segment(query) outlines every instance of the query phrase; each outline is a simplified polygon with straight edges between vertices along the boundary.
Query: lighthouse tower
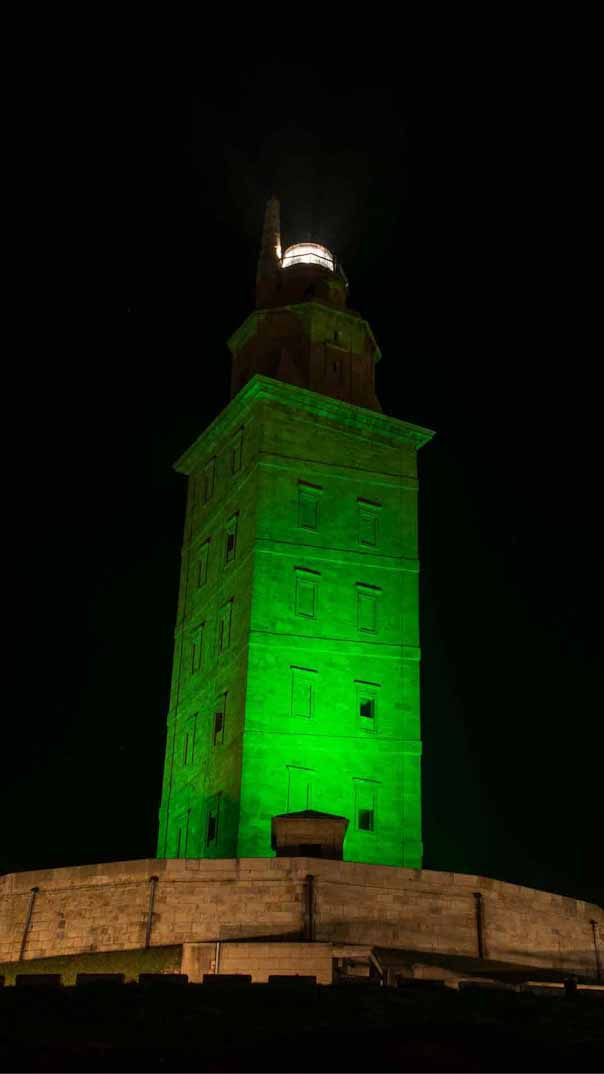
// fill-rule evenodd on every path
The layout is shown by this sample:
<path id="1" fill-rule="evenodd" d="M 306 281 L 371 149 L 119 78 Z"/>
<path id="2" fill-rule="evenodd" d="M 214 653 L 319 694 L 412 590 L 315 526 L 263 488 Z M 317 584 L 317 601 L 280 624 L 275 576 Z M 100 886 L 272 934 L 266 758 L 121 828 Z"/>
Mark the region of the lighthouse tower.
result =
<path id="1" fill-rule="evenodd" d="M 282 250 L 277 199 L 267 205 L 256 282 L 257 307 L 228 342 L 232 355 L 231 401 L 175 465 L 189 479 L 158 847 L 158 857 L 195 858 L 271 857 L 271 818 L 310 810 L 347 818 L 344 859 L 418 868 L 422 861 L 421 823 L 417 510 L 417 451 L 432 435 L 430 431 L 384 415 L 375 392 L 375 365 L 381 356 L 368 322 L 347 306 L 347 280 L 335 257 L 325 246 L 308 242 Z"/>

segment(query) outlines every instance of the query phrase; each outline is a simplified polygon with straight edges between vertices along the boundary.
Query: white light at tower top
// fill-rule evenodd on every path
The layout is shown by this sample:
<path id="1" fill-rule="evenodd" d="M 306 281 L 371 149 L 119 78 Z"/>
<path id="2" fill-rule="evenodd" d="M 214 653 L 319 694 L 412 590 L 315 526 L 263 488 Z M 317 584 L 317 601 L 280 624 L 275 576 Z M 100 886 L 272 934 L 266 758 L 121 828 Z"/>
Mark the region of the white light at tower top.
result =
<path id="1" fill-rule="evenodd" d="M 284 269 L 296 264 L 315 264 L 323 266 L 333 272 L 334 270 L 334 258 L 330 251 L 325 247 L 316 243 L 300 243 L 288 247 L 285 251 L 283 256 L 282 265 Z"/>

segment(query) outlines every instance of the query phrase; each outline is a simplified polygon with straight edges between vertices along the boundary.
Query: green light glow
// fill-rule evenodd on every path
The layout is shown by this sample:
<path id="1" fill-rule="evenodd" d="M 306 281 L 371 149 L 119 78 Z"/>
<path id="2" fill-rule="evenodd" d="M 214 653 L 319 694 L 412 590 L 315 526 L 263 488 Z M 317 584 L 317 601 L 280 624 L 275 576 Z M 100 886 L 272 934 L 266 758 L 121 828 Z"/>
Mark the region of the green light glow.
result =
<path id="1" fill-rule="evenodd" d="M 271 857 L 271 817 L 308 807 L 350 818 L 343 856 L 348 860 L 421 868 L 421 828 L 416 450 L 431 434 L 414 426 L 293 386 L 255 375 L 176 466 L 190 477 L 158 852 L 165 857 Z"/>

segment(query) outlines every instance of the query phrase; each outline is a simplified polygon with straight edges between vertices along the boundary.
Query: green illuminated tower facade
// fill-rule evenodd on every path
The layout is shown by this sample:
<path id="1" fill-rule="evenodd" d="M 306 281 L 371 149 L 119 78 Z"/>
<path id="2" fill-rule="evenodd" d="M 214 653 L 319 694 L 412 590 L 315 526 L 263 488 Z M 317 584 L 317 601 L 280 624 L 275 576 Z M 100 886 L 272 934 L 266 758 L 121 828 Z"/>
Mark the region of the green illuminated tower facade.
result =
<path id="1" fill-rule="evenodd" d="M 299 244 L 281 252 L 278 203 L 272 198 L 267 207 L 257 277 L 257 307 L 229 342 L 233 360 L 231 402 L 175 465 L 189 480 L 158 848 L 159 857 L 271 857 L 271 817 L 311 809 L 349 818 L 343 857 L 365 862 L 421 868 L 421 827 L 418 576 L 416 451 L 433 435 L 429 431 L 383 415 L 374 391 L 374 371 L 379 352 L 368 323 L 346 306 L 347 283 L 329 250 L 316 244 Z"/>

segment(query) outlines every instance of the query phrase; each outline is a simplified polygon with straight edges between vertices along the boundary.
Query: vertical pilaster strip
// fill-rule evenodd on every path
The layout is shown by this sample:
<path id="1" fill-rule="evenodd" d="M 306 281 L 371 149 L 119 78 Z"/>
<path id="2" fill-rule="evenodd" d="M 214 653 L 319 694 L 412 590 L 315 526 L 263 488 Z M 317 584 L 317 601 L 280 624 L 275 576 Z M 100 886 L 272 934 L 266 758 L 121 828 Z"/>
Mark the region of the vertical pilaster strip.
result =
<path id="1" fill-rule="evenodd" d="M 149 948 L 151 943 L 151 934 L 152 930 L 154 906 L 156 889 L 159 877 L 155 876 L 151 876 L 149 880 L 150 889 L 149 894 L 149 901 L 146 928 L 145 943 L 145 948 Z"/>
<path id="2" fill-rule="evenodd" d="M 478 956 L 481 960 L 485 958 L 484 915 L 483 898 L 481 892 L 474 892 L 476 923 Z"/>
<path id="3" fill-rule="evenodd" d="M 305 909 L 304 916 L 304 938 L 306 942 L 314 942 L 315 927 L 314 888 L 314 876 L 311 874 L 307 874 L 304 886 L 304 905 Z"/>
<path id="4" fill-rule="evenodd" d="M 592 918 L 590 922 L 592 929 L 596 967 L 596 978 L 599 984 L 602 982 L 602 971 L 599 948 L 598 931 L 598 922 Z"/>
<path id="5" fill-rule="evenodd" d="M 19 961 L 22 961 L 24 958 L 28 935 L 33 914 L 35 899 L 39 889 L 37 886 L 31 888 L 27 911 L 21 941 L 19 957 Z"/>

